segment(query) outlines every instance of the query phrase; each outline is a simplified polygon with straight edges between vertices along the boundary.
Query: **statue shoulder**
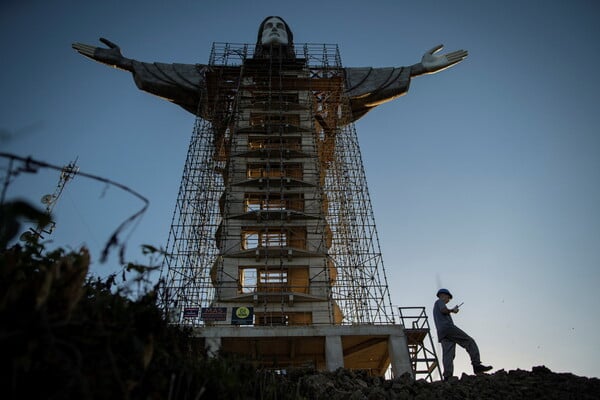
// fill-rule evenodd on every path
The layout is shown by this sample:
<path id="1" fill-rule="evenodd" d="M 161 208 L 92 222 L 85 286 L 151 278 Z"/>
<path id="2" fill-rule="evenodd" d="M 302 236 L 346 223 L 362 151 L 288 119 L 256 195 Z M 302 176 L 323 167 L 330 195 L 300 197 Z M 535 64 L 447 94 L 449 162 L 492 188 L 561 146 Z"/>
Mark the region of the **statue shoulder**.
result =
<path id="1" fill-rule="evenodd" d="M 204 84 L 206 71 L 208 70 L 208 66 L 201 64 L 165 63 L 156 62 L 152 63 L 133 61 L 133 72 L 135 80 L 138 86 L 157 85 L 155 84 L 174 86 L 189 90 L 196 90 Z"/>
<path id="2" fill-rule="evenodd" d="M 404 67 L 385 67 L 381 68 L 365 67 L 357 68 L 345 68 L 346 90 L 348 95 L 351 97 L 359 96 L 392 87 L 401 88 L 408 87 L 410 79 L 410 68 Z"/>

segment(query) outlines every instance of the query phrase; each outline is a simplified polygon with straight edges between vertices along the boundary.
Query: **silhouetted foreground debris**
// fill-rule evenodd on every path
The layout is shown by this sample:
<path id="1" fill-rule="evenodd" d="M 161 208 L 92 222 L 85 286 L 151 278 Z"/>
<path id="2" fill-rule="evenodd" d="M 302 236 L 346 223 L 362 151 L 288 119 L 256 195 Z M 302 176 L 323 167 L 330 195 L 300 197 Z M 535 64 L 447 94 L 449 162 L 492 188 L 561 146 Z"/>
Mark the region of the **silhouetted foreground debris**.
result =
<path id="1" fill-rule="evenodd" d="M 345 370 L 322 374 L 311 370 L 290 370 L 283 374 L 272 371 L 257 371 L 248 364 L 229 358 L 207 359 L 199 342 L 190 337 L 189 332 L 166 323 L 157 307 L 154 289 L 133 299 L 126 287 L 116 285 L 114 274 L 103 280 L 88 278 L 89 256 L 85 249 L 67 253 L 61 249 L 47 253 L 41 244 L 34 242 L 0 250 L 0 399 L 325 399 L 329 400 L 344 399 L 446 399 L 600 399 L 600 380 L 553 372 L 544 367 L 534 367 L 531 372 L 518 370 L 481 376 L 464 376 L 453 382 L 436 382 L 414 381 L 407 375 L 391 380 L 368 376 L 365 372 Z M 150 267 L 129 264 L 123 270 L 140 274 L 132 281 L 141 282 Z M 14 226 L 20 214 L 0 209 L 0 220 L 11 222 L 3 227 Z M 0 228 L 5 245 L 20 230 Z"/>
<path id="2" fill-rule="evenodd" d="M 459 379 L 449 382 L 439 382 L 413 381 L 408 375 L 392 380 L 386 380 L 376 377 L 370 377 L 358 371 L 339 370 L 333 373 L 292 373 L 283 379 L 290 388 L 290 392 L 299 394 L 298 398 L 335 400 L 348 399 L 358 400 L 363 399 L 416 399 L 420 400 L 439 399 L 449 400 L 470 399 L 494 400 L 533 399 L 600 399 L 600 379 L 579 377 L 569 373 L 554 373 L 542 365 L 529 371 L 517 370 L 506 372 L 502 370 L 488 375 L 464 375 Z"/>

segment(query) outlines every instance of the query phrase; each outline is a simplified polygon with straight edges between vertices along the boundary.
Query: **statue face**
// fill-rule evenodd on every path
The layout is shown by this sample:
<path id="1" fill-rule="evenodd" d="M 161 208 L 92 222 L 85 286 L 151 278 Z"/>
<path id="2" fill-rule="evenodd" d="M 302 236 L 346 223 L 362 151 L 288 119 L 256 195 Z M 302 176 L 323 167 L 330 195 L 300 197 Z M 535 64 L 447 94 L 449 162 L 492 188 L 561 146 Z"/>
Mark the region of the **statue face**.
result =
<path id="1" fill-rule="evenodd" d="M 285 24 L 280 18 L 272 17 L 267 20 L 264 24 L 262 34 L 262 38 L 261 40 L 262 44 L 281 45 L 288 45 L 288 37 L 286 29 Z"/>

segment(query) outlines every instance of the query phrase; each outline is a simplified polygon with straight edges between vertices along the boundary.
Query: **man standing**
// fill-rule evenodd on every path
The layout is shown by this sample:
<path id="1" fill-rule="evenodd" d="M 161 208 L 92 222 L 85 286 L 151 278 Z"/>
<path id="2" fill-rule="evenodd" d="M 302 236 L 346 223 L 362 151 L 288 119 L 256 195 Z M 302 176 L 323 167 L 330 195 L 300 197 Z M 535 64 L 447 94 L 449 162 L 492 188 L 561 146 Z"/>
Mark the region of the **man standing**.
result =
<path id="1" fill-rule="evenodd" d="M 433 312 L 434 320 L 437 330 L 438 340 L 442 344 L 443 362 L 443 376 L 445 381 L 453 376 L 453 363 L 455 355 L 456 344 L 458 344 L 466 350 L 470 357 L 475 375 L 491 370 L 493 366 L 486 366 L 481 364 L 479 349 L 474 339 L 459 328 L 453 324 L 451 313 L 458 313 L 460 307 L 456 306 L 451 309 L 447 308 L 446 304 L 452 299 L 452 295 L 448 289 L 440 289 L 437 293 L 438 300 L 434 303 Z"/>

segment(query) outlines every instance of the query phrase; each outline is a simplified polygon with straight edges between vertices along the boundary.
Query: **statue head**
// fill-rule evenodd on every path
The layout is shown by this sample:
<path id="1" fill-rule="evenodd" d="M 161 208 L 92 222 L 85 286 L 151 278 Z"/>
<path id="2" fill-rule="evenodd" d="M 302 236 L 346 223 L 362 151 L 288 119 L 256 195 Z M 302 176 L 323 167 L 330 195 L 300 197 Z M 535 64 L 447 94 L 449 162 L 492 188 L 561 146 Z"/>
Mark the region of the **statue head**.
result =
<path id="1" fill-rule="evenodd" d="M 271 45 L 288 45 L 288 34 L 289 28 L 282 18 L 274 16 L 272 16 L 267 18 L 262 22 L 260 30 L 259 29 L 260 42 L 264 45 L 270 44 Z"/>
<path id="2" fill-rule="evenodd" d="M 269 54 L 272 54 L 274 49 L 278 50 L 278 53 L 286 57 L 294 58 L 295 56 L 293 44 L 293 34 L 285 20 L 278 16 L 269 16 L 264 19 L 260 25 L 258 32 L 255 53 L 255 57 L 268 57 Z"/>

